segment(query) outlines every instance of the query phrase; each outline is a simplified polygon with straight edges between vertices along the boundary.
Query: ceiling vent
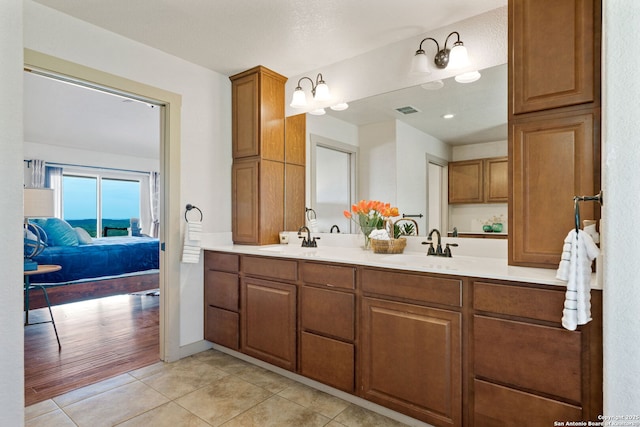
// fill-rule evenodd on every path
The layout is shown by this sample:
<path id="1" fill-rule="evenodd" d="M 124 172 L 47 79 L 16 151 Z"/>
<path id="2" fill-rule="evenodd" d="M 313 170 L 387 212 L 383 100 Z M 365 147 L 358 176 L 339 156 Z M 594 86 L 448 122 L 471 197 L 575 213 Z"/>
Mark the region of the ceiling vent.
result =
<path id="1" fill-rule="evenodd" d="M 400 107 L 395 109 L 396 111 L 405 115 L 416 113 L 421 111 L 411 106 L 406 106 L 404 107 Z"/>

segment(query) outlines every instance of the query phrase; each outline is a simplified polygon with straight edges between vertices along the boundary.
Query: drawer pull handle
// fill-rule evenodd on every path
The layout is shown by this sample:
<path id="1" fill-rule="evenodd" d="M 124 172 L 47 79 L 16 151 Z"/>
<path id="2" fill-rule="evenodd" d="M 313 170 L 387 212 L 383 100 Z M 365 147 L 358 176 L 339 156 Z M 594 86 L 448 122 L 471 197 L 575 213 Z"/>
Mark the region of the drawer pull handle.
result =
<path id="1" fill-rule="evenodd" d="M 329 283 L 327 283 L 326 286 L 330 287 L 334 287 L 335 286 Z"/>

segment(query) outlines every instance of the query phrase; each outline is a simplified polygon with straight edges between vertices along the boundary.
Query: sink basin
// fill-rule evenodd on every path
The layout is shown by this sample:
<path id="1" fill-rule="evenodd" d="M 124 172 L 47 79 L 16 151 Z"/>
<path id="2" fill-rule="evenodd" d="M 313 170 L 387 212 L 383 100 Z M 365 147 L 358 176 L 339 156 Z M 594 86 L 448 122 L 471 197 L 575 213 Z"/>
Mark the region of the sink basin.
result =
<path id="1" fill-rule="evenodd" d="M 313 256 L 317 254 L 317 248 L 309 248 L 293 245 L 280 245 L 276 246 L 269 246 L 263 247 L 258 250 L 262 251 L 280 254 L 300 256 Z"/>
<path id="2" fill-rule="evenodd" d="M 478 258 L 466 257 L 454 257 L 450 258 L 422 255 L 398 254 L 381 257 L 380 262 L 399 265 L 412 266 L 427 268 L 451 270 L 457 270 L 464 266 L 467 266 L 478 262 Z"/>

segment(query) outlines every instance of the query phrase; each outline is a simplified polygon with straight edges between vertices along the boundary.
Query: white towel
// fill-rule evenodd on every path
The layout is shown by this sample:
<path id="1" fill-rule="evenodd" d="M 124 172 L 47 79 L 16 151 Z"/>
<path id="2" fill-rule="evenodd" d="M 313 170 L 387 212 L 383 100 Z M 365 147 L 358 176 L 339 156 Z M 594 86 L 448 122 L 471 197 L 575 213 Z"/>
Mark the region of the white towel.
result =
<path id="1" fill-rule="evenodd" d="M 590 292 L 591 270 L 592 261 L 598 256 L 599 250 L 588 233 L 581 231 L 571 230 L 565 239 L 560 263 L 557 271 L 556 278 L 567 282 L 562 320 L 562 326 L 569 330 L 575 330 L 578 325 L 586 324 L 591 320 L 590 303 Z"/>
<path id="2" fill-rule="evenodd" d="M 199 262 L 201 247 L 201 235 L 202 225 L 200 221 L 196 222 L 192 222 L 188 221 L 185 231 L 182 258 L 182 263 L 197 263 Z"/>

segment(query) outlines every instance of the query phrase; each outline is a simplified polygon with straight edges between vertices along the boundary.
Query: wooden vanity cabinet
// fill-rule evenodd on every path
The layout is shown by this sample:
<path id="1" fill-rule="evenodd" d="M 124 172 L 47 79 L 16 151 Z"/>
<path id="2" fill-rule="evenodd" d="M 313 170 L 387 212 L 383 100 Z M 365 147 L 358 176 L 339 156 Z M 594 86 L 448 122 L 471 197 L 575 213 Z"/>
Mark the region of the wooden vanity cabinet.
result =
<path id="1" fill-rule="evenodd" d="M 475 203 L 506 203 L 508 200 L 508 157 L 500 157 L 498 158 L 478 159 L 454 162 L 448 163 L 449 177 L 449 204 Z"/>
<path id="2" fill-rule="evenodd" d="M 299 369 L 301 374 L 305 376 L 350 393 L 355 393 L 355 381 L 356 297 L 355 293 L 356 283 L 356 267 L 322 263 L 304 262 L 300 267 L 303 284 L 301 288 L 300 309 L 300 346 Z"/>
<path id="3" fill-rule="evenodd" d="M 297 261 L 293 260 L 275 259 L 267 257 L 243 256 L 242 261 L 241 297 L 241 322 L 242 326 L 241 341 L 241 351 L 246 354 L 288 370 L 295 371 L 297 364 L 297 288 L 295 282 L 297 278 Z"/>
<path id="4" fill-rule="evenodd" d="M 361 375 L 361 393 L 364 398 L 437 426 L 462 426 L 462 321 L 461 304 L 462 280 L 443 278 L 428 275 L 400 273 L 364 268 L 362 272 L 361 345 L 359 360 Z"/>
<path id="5" fill-rule="evenodd" d="M 474 426 L 517 425 L 551 425 L 558 420 L 595 421 L 602 410 L 601 291 L 592 291 L 592 321 L 574 331 L 565 330 L 560 324 L 564 300 L 564 290 L 560 288 L 544 288 L 478 280 L 473 283 L 473 301 L 472 336 L 473 348 L 472 417 Z M 501 359 L 508 363 L 497 363 Z"/>
<path id="6" fill-rule="evenodd" d="M 239 256 L 234 254 L 204 251 L 204 289 L 205 311 L 205 339 L 235 350 L 240 349 L 240 304 L 239 299 L 240 289 L 238 273 L 239 269 Z"/>

